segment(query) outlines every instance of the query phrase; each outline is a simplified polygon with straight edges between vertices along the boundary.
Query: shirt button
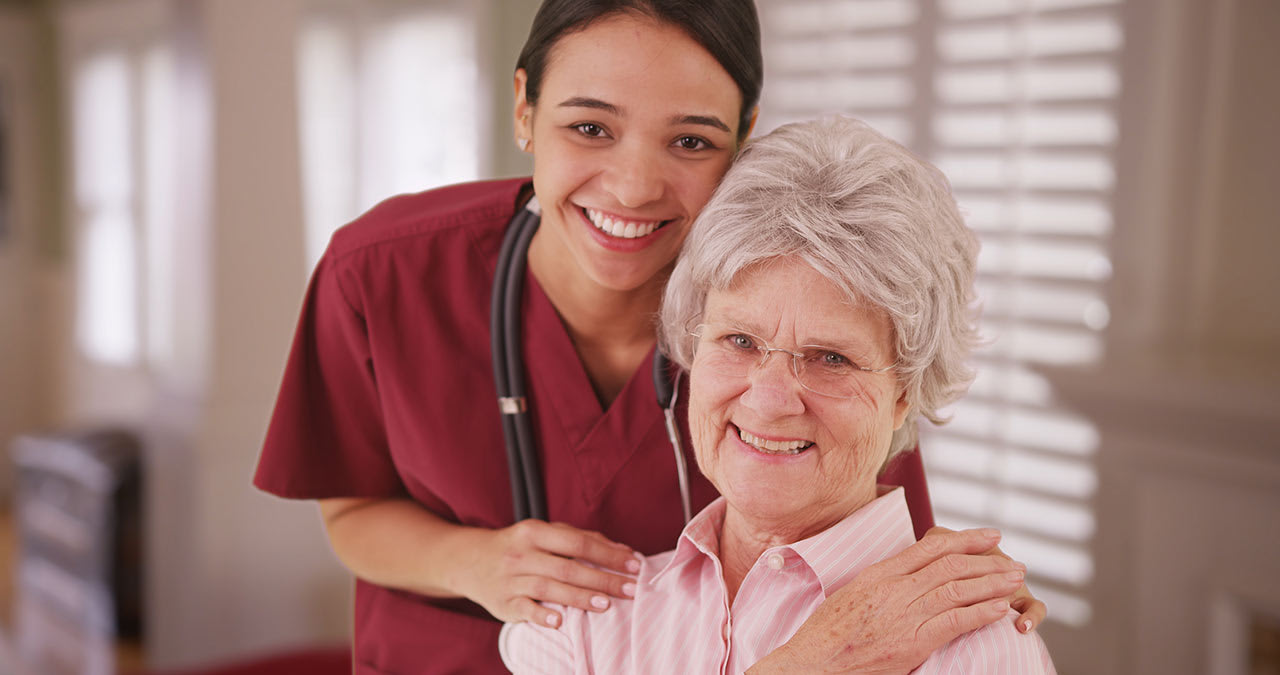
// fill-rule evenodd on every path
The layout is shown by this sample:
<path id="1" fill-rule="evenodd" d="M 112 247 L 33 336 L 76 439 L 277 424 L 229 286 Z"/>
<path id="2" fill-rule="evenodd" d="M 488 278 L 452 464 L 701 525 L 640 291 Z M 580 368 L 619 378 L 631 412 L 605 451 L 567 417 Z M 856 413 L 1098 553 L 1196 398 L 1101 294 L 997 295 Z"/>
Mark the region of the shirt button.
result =
<path id="1" fill-rule="evenodd" d="M 773 570 L 781 570 L 784 566 L 785 563 L 784 558 L 780 553 L 771 553 L 766 559 L 766 565 Z"/>

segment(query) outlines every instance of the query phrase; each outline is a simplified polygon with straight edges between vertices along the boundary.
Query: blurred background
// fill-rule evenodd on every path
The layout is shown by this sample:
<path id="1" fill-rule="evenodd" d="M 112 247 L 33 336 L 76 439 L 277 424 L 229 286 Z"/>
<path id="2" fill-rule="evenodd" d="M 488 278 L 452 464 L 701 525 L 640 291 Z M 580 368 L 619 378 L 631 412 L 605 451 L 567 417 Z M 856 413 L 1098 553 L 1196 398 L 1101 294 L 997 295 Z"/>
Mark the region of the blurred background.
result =
<path id="1" fill-rule="evenodd" d="M 332 231 L 386 196 L 463 180 L 526 174 L 530 164 L 511 142 L 511 74 L 537 3 L 521 0 L 0 0 L 0 605 L 0 672 L 96 672 L 191 669 L 346 642 L 351 624 L 351 581 L 327 548 L 314 505 L 274 499 L 249 486 L 309 272 Z M 1280 673 L 1280 171 L 1280 4 L 1272 0 L 757 0 L 765 33 L 766 78 L 758 131 L 826 112 L 856 113 L 945 169 L 971 224 L 984 238 L 979 277 L 990 344 L 979 357 L 980 378 L 947 427 L 924 434 L 922 444 L 939 521 L 950 526 L 995 525 L 1005 532 L 1004 549 L 1030 566 L 1033 589 L 1051 608 L 1042 632 L 1061 673 Z M 69 541 L 82 558 L 56 552 Z"/>

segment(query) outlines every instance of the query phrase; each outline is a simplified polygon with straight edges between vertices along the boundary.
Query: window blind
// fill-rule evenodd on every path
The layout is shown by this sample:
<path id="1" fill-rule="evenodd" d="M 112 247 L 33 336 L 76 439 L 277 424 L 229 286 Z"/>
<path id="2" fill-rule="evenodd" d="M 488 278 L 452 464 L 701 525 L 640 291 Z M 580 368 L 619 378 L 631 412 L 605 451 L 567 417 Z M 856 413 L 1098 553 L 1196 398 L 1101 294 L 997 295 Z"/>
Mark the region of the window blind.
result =
<path id="1" fill-rule="evenodd" d="M 1061 408 L 1036 364 L 1083 364 L 1099 359 L 1109 314 L 1103 288 L 1111 273 L 1107 244 L 1112 227 L 1119 64 L 1123 38 L 1120 0 L 759 0 L 767 63 L 759 132 L 790 121 L 836 112 L 854 114 L 936 163 L 950 177 L 960 207 L 982 241 L 977 284 L 983 308 L 982 333 L 989 342 L 975 357 L 979 375 L 968 396 L 952 407 L 953 421 L 939 429 L 924 425 L 921 442 L 938 521 L 952 528 L 994 525 L 1004 531 L 1003 549 L 1029 565 L 1032 590 L 1053 608 L 1048 620 L 1079 626 L 1091 620 L 1090 593 L 1098 433 L 1089 422 Z"/>

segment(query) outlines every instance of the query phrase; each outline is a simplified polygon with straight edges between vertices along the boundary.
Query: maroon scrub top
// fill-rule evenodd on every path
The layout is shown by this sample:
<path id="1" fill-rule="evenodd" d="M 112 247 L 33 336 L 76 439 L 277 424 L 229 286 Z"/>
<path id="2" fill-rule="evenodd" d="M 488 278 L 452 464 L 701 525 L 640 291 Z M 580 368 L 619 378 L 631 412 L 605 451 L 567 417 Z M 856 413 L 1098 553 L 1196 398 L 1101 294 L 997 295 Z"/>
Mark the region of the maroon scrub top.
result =
<path id="1" fill-rule="evenodd" d="M 489 320 L 490 292 L 502 236 L 527 178 L 453 186 L 387 200 L 335 234 L 310 283 L 254 482 L 261 489 L 286 498 L 379 497 L 410 498 L 451 522 L 494 529 L 512 523 L 512 511 L 505 448 L 491 369 Z M 671 548 L 683 526 L 675 463 L 655 397 L 649 356 L 608 409 L 603 410 L 561 320 L 532 275 L 527 275 L 523 300 L 523 348 L 531 417 L 545 483 L 549 519 L 600 532 L 649 555 Z M 470 600 L 429 598 L 356 580 L 354 659 L 356 673 L 506 672 L 498 656 L 497 637 L 501 624 Z M 913 452 L 884 478 L 907 486 L 919 530 L 933 523 L 918 457 Z M 713 486 L 694 468 L 690 480 L 695 512 L 716 496 Z M 686 429 L 684 446 L 690 468 L 695 466 Z"/>

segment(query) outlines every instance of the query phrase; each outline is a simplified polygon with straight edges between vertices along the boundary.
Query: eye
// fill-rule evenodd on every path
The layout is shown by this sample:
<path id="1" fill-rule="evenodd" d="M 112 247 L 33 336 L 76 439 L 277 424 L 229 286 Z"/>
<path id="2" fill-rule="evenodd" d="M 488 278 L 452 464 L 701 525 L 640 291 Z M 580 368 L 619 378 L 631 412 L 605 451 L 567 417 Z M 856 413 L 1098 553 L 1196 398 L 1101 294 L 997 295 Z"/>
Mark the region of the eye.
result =
<path id="1" fill-rule="evenodd" d="M 739 333 L 726 336 L 725 341 L 730 347 L 742 350 L 751 350 L 755 349 L 755 341 L 751 336 Z"/>
<path id="2" fill-rule="evenodd" d="M 674 141 L 675 146 L 683 150 L 695 151 L 700 150 L 710 149 L 714 147 L 706 140 L 696 136 L 682 136 Z"/>
<path id="3" fill-rule="evenodd" d="M 607 136 L 605 129 L 601 126 L 597 124 L 589 122 L 574 124 L 569 126 L 582 135 L 591 138 L 597 138 Z"/>
<path id="4" fill-rule="evenodd" d="M 838 352 L 826 349 L 816 349 L 806 355 L 806 361 L 812 365 L 830 371 L 842 371 L 859 368 L 855 362 Z"/>

